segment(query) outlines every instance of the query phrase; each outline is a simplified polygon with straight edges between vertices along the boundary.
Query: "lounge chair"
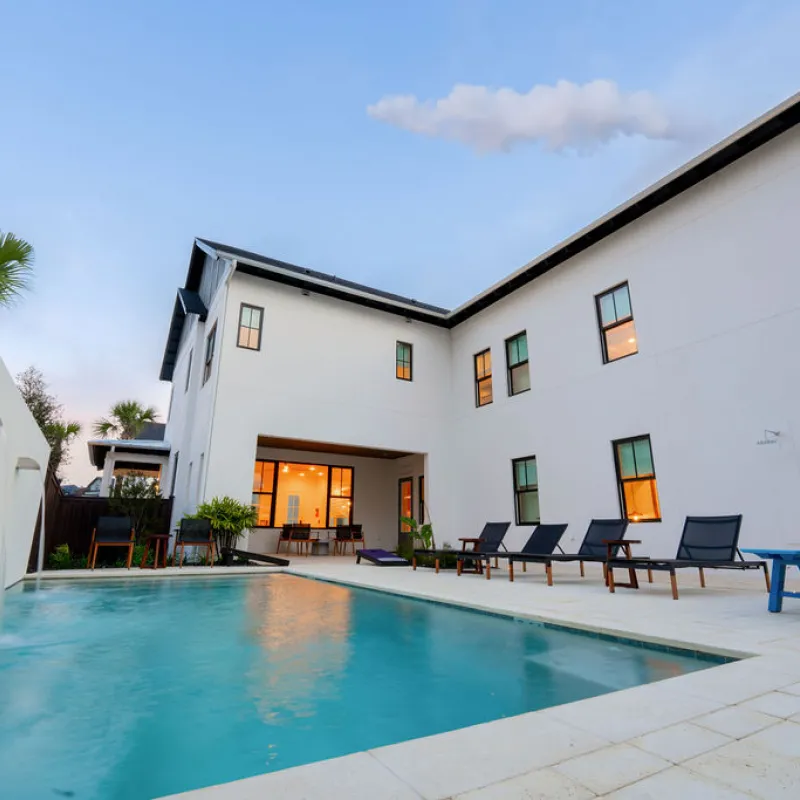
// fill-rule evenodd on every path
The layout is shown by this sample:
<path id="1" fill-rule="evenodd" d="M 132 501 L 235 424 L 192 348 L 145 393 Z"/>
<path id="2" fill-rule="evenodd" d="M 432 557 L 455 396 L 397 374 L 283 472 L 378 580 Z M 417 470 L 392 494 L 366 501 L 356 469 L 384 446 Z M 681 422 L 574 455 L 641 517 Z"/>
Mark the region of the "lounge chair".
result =
<path id="1" fill-rule="evenodd" d="M 100 546 L 126 547 L 128 550 L 126 567 L 130 570 L 135 542 L 135 533 L 130 517 L 122 517 L 100 516 L 93 530 L 87 563 L 90 569 L 94 570 L 96 563 L 98 550 Z"/>
<path id="2" fill-rule="evenodd" d="M 687 568 L 698 569 L 701 587 L 705 587 L 705 569 L 732 569 L 736 570 L 763 569 L 767 590 L 771 590 L 766 561 L 746 561 L 737 547 L 743 515 L 709 517 L 687 516 L 675 559 L 611 559 L 608 563 L 608 590 L 613 593 L 616 586 L 613 573 L 614 568 L 633 570 L 646 569 L 651 576 L 653 571 L 669 571 L 673 599 L 678 600 L 676 570 Z"/>
<path id="3" fill-rule="evenodd" d="M 356 552 L 356 563 L 359 564 L 362 558 L 377 566 L 385 567 L 392 566 L 407 566 L 411 563 L 406 559 L 394 553 L 381 549 L 362 549 Z"/>
<path id="4" fill-rule="evenodd" d="M 556 548 L 563 554 L 559 542 L 567 528 L 568 524 L 541 524 L 536 526 L 528 540 L 520 551 L 498 553 L 491 556 L 486 556 L 487 579 L 490 578 L 490 557 L 508 560 L 510 582 L 514 580 L 514 562 L 522 563 L 524 572 L 528 562 L 545 564 L 548 585 L 552 585 L 552 557 Z"/>
<path id="5" fill-rule="evenodd" d="M 210 521 L 206 519 L 182 519 L 177 532 L 174 555 L 180 569 L 183 564 L 186 546 L 202 548 L 206 548 L 205 562 L 213 568 L 215 557 L 215 542 Z M 178 560 L 178 551 L 180 547 L 180 557 Z"/>
<path id="6" fill-rule="evenodd" d="M 356 544 L 360 543 L 363 549 L 365 542 L 362 525 L 360 524 L 354 524 L 350 525 L 337 525 L 334 543 L 334 555 L 340 552 L 345 555 L 347 544 L 351 544 L 354 555 L 356 552 Z"/>
<path id="7" fill-rule="evenodd" d="M 467 559 L 476 563 L 478 572 L 482 567 L 482 559 L 477 555 L 495 554 L 502 545 L 502 540 L 510 526 L 511 522 L 490 522 L 485 525 L 483 530 L 478 538 L 461 538 L 464 548 L 469 543 L 473 544 L 474 549 L 470 551 L 440 550 L 414 550 L 412 561 L 413 570 L 417 567 L 417 555 L 433 556 L 435 561 L 435 572 L 439 573 L 441 557 L 445 555 L 451 556 L 455 555 L 458 559 L 458 575 L 463 571 L 463 562 Z"/>

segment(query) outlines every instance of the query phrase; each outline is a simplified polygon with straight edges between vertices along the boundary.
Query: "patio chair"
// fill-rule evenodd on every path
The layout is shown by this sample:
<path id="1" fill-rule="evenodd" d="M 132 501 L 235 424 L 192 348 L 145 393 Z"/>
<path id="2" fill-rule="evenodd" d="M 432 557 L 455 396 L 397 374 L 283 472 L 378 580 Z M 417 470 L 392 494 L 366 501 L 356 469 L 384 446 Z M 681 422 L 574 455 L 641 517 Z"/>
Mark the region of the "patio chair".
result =
<path id="1" fill-rule="evenodd" d="M 543 563 L 545 567 L 548 585 L 552 586 L 552 564 L 551 557 L 557 548 L 562 555 L 564 552 L 559 543 L 568 526 L 567 524 L 541 524 L 536 526 L 528 540 L 520 551 L 512 552 L 497 553 L 493 557 L 507 560 L 509 569 L 509 580 L 514 581 L 514 562 L 522 563 L 523 571 L 526 571 L 527 563 Z M 487 579 L 490 578 L 490 569 L 489 558 L 487 555 Z"/>
<path id="2" fill-rule="evenodd" d="M 356 554 L 356 544 L 360 542 L 362 549 L 365 545 L 365 541 L 363 533 L 363 528 L 361 524 L 353 524 L 351 525 L 337 525 L 334 543 L 334 555 L 340 553 L 345 554 L 347 545 L 351 543 L 353 554 Z"/>
<path id="3" fill-rule="evenodd" d="M 291 530 L 293 526 L 290 522 L 286 524 L 284 524 L 279 534 L 278 540 L 275 553 L 278 554 L 280 550 L 280 546 L 282 543 L 286 543 L 286 548 L 288 552 L 291 535 Z"/>
<path id="4" fill-rule="evenodd" d="M 287 548 L 289 550 L 293 542 L 296 546 L 296 550 L 299 556 L 302 547 L 304 548 L 306 557 L 309 555 L 311 544 L 315 541 L 311 537 L 311 527 L 310 523 L 297 523 L 289 526 L 289 536 Z"/>
<path id="5" fill-rule="evenodd" d="M 182 519 L 177 534 L 174 554 L 180 569 L 183 564 L 186 546 L 206 548 L 206 563 L 213 567 L 215 556 L 215 542 L 210 521 L 206 519 Z M 180 559 L 176 558 L 180 547 Z"/>
<path id="6" fill-rule="evenodd" d="M 616 587 L 613 571 L 616 567 L 632 570 L 664 571 L 669 572 L 673 599 L 679 599 L 677 584 L 676 569 L 698 569 L 701 588 L 705 588 L 705 569 L 731 569 L 736 570 L 763 569 L 767 591 L 771 590 L 766 561 L 746 561 L 738 548 L 742 514 L 730 516 L 687 516 L 675 559 L 613 559 L 608 561 L 608 590 L 613 593 Z"/>
<path id="7" fill-rule="evenodd" d="M 490 522 L 485 525 L 483 530 L 478 538 L 461 538 L 464 549 L 468 543 L 473 543 L 473 550 L 469 551 L 439 550 L 413 550 L 412 565 L 416 570 L 417 562 L 417 555 L 433 556 L 435 560 L 435 572 L 439 573 L 441 556 L 446 555 L 451 556 L 455 555 L 458 559 L 458 575 L 463 571 L 463 560 L 470 560 L 477 564 L 477 571 L 482 570 L 482 558 L 478 556 L 488 555 L 497 553 L 502 545 L 502 540 L 511 524 L 510 522 Z"/>
<path id="8" fill-rule="evenodd" d="M 130 570 L 135 542 L 135 533 L 130 517 L 122 517 L 100 516 L 97 521 L 92 533 L 87 564 L 91 570 L 95 569 L 97 554 L 99 547 L 124 547 L 128 548 L 126 568 Z"/>

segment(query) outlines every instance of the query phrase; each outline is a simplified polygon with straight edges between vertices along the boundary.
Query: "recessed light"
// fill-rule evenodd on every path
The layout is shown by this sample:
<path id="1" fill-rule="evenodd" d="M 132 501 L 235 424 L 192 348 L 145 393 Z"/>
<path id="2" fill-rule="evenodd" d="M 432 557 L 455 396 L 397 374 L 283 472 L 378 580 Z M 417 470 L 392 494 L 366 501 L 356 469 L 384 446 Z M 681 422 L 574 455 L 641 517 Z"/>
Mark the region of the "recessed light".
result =
<path id="1" fill-rule="evenodd" d="M 636 341 L 636 339 L 634 338 L 629 338 L 628 341 L 630 343 L 635 343 Z"/>

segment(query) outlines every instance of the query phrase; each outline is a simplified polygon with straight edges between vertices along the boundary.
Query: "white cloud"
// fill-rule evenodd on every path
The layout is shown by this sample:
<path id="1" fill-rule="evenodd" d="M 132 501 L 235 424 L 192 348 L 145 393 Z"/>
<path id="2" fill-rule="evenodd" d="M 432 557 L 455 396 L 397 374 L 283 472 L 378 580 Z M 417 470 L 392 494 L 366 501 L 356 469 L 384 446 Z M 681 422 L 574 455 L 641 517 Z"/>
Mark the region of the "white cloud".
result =
<path id="1" fill-rule="evenodd" d="M 493 89 L 482 86 L 457 84 L 448 96 L 435 101 L 420 102 L 414 95 L 386 96 L 366 109 L 371 117 L 418 134 L 458 141 L 480 151 L 507 151 L 519 143 L 539 141 L 552 151 L 570 148 L 587 151 L 618 136 L 641 136 L 651 139 L 678 139 L 679 127 L 653 93 L 646 91 L 624 92 L 611 80 L 596 80 L 580 85 L 563 80 L 553 86 L 537 85 L 524 95 L 510 88 Z"/>

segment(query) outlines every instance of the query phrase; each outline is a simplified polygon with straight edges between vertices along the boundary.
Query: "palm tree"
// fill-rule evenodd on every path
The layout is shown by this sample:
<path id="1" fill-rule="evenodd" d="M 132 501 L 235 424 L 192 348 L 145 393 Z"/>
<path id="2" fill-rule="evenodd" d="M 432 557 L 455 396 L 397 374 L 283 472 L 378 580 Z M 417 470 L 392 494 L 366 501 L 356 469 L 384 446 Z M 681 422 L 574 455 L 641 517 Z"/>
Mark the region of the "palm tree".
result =
<path id="1" fill-rule="evenodd" d="M 7 306 L 26 289 L 28 289 L 31 275 L 34 256 L 33 246 L 11 233 L 4 233 L 0 230 L 0 306 Z"/>
<path id="2" fill-rule="evenodd" d="M 44 433 L 47 440 L 51 447 L 50 464 L 50 468 L 57 473 L 62 463 L 66 463 L 66 450 L 75 438 L 80 434 L 82 426 L 77 422 L 67 422 L 59 421 L 50 423 L 45 428 Z"/>
<path id="3" fill-rule="evenodd" d="M 154 422 L 158 416 L 154 407 L 144 407 L 137 401 L 129 400 L 116 403 L 110 410 L 109 418 L 102 418 L 94 423 L 94 431 L 95 435 L 105 438 L 115 437 L 121 439 L 133 439 L 140 434 L 147 423 Z"/>

